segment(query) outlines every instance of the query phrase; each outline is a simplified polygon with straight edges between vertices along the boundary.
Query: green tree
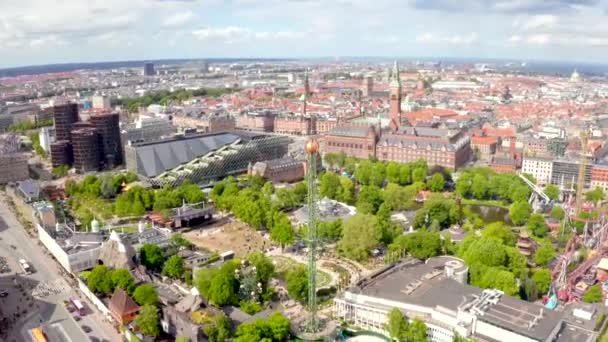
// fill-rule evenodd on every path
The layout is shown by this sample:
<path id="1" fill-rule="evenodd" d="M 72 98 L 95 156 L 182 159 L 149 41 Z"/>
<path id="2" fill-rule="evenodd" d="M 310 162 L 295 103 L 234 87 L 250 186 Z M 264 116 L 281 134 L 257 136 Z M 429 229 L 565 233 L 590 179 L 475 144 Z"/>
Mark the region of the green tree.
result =
<path id="1" fill-rule="evenodd" d="M 417 167 L 413 169 L 412 174 L 412 181 L 415 182 L 424 182 L 426 178 L 427 174 L 427 172 L 426 168 L 418 167 Z"/>
<path id="2" fill-rule="evenodd" d="M 133 277 L 128 270 L 123 268 L 112 270 L 111 275 L 111 280 L 113 285 L 124 290 L 131 295 L 135 287 L 135 282 Z"/>
<path id="3" fill-rule="evenodd" d="M 393 308 L 388 315 L 388 322 L 385 328 L 389 333 L 392 340 L 402 341 L 406 338 L 408 331 L 408 322 L 402 312 L 397 308 Z"/>
<path id="4" fill-rule="evenodd" d="M 482 236 L 490 238 L 498 239 L 500 241 L 505 245 L 514 246 L 517 240 L 517 236 L 513 232 L 510 227 L 506 226 L 503 222 L 495 222 L 488 225 L 483 231 Z"/>
<path id="5" fill-rule="evenodd" d="M 400 168 L 401 168 L 399 164 L 395 162 L 389 162 L 386 167 L 386 176 L 389 183 L 398 184 L 400 183 Z"/>
<path id="6" fill-rule="evenodd" d="M 340 176 L 340 192 L 338 196 L 338 200 L 344 203 L 352 205 L 355 201 L 355 188 L 354 184 L 351 179 L 345 176 Z"/>
<path id="7" fill-rule="evenodd" d="M 532 209 L 529 203 L 525 201 L 520 201 L 512 204 L 509 209 L 509 213 L 511 220 L 514 224 L 518 226 L 523 225 L 527 221 L 530 216 Z"/>
<path id="8" fill-rule="evenodd" d="M 558 206 L 554 206 L 551 210 L 551 217 L 552 217 L 561 221 L 562 220 L 565 218 L 565 213 L 564 209 Z"/>
<path id="9" fill-rule="evenodd" d="M 364 185 L 370 185 L 370 179 L 372 174 L 374 170 L 373 169 L 374 167 L 372 162 L 368 160 L 363 160 L 358 166 L 355 171 L 354 176 L 356 180 L 360 183 Z"/>
<path id="10" fill-rule="evenodd" d="M 495 239 L 484 237 L 482 237 L 472 242 L 464 254 L 463 258 L 467 263 L 469 265 L 475 265 L 479 264 L 487 266 L 501 266 L 506 265 L 507 259 L 507 255 L 506 251 L 502 245 L 501 242 Z"/>
<path id="11" fill-rule="evenodd" d="M 294 235 L 293 228 L 287 216 L 284 213 L 278 212 L 274 214 L 274 223 L 271 229 L 270 234 L 271 239 L 275 242 L 279 244 L 282 248 L 293 243 Z"/>
<path id="12" fill-rule="evenodd" d="M 557 255 L 555 248 L 549 243 L 545 243 L 540 246 L 536 251 L 534 256 L 534 260 L 535 264 L 546 268 L 549 264 Z"/>
<path id="13" fill-rule="evenodd" d="M 272 340 L 277 341 L 283 341 L 287 339 L 290 335 L 290 324 L 289 320 L 284 317 L 283 315 L 278 312 L 274 312 L 267 320 L 267 323 L 272 335 Z"/>
<path id="14" fill-rule="evenodd" d="M 409 342 L 424 342 L 428 341 L 427 332 L 427 327 L 422 321 L 418 319 L 414 319 L 409 325 L 405 340 Z"/>
<path id="15" fill-rule="evenodd" d="M 178 279 L 182 277 L 184 273 L 184 262 L 182 258 L 178 255 L 174 255 L 167 260 L 164 265 L 162 270 L 162 274 L 169 277 L 173 279 Z"/>
<path id="16" fill-rule="evenodd" d="M 87 278 L 87 285 L 92 292 L 103 296 L 108 295 L 112 293 L 114 289 L 110 270 L 106 266 L 102 265 L 98 265 L 90 272 Z"/>
<path id="17" fill-rule="evenodd" d="M 532 279 L 536 284 L 537 288 L 539 292 L 544 294 L 548 292 L 550 288 L 552 280 L 551 273 L 548 269 L 541 269 L 536 271 L 535 271 L 532 277 Z"/>
<path id="18" fill-rule="evenodd" d="M 412 183 L 412 172 L 411 168 L 409 164 L 401 164 L 399 170 L 399 184 L 402 185 L 408 185 Z"/>
<path id="19" fill-rule="evenodd" d="M 596 187 L 594 190 L 590 191 L 585 194 L 586 198 L 586 200 L 593 202 L 597 202 L 603 200 L 604 198 L 604 194 L 603 190 L 599 187 Z"/>
<path id="20" fill-rule="evenodd" d="M 322 198 L 326 197 L 332 199 L 338 199 L 338 198 L 342 191 L 341 187 L 340 176 L 332 172 L 326 172 L 321 176 L 320 183 L 320 187 L 319 194 Z"/>
<path id="21" fill-rule="evenodd" d="M 393 183 L 389 183 L 386 187 L 382 192 L 383 198 L 383 202 L 392 210 L 399 210 L 403 209 L 407 201 L 412 199 L 408 197 L 408 192 L 402 187 L 397 184 Z"/>
<path id="22" fill-rule="evenodd" d="M 206 293 L 209 300 L 217 306 L 222 306 L 234 304 L 238 303 L 238 294 L 237 294 L 239 283 L 235 276 L 235 271 L 239 266 L 240 262 L 236 259 L 231 262 L 225 263 L 222 267 L 213 273 L 213 276 L 210 282 L 209 288 L 201 293 Z"/>
<path id="23" fill-rule="evenodd" d="M 473 178 L 471 186 L 471 191 L 473 195 L 474 196 L 478 199 L 485 199 L 488 189 L 488 185 L 487 180 L 484 176 L 480 174 L 476 174 Z"/>
<path id="24" fill-rule="evenodd" d="M 153 285 L 149 284 L 144 284 L 137 286 L 133 292 L 133 297 L 134 301 L 141 305 L 146 305 L 157 306 L 159 302 L 158 295 Z"/>
<path id="25" fill-rule="evenodd" d="M 461 174 L 456 184 L 456 192 L 459 196 L 465 198 L 470 196 L 471 190 L 472 176 L 470 173 L 466 172 L 462 174 Z"/>
<path id="26" fill-rule="evenodd" d="M 428 186 L 431 191 L 435 192 L 439 192 L 443 190 L 445 186 L 445 180 L 443 174 L 439 173 L 435 173 L 432 177 L 428 182 Z"/>
<path id="27" fill-rule="evenodd" d="M 248 256 L 248 260 L 252 265 L 256 267 L 257 281 L 265 287 L 275 272 L 275 268 L 273 262 L 264 254 L 260 252 L 254 252 Z"/>
<path id="28" fill-rule="evenodd" d="M 539 237 L 545 237 L 548 231 L 548 227 L 542 214 L 532 214 L 528 220 L 527 226 L 530 231 L 536 236 Z"/>
<path id="29" fill-rule="evenodd" d="M 109 199 L 115 197 L 117 193 L 118 188 L 115 185 L 113 181 L 113 177 L 107 174 L 101 177 L 101 194 L 103 198 Z"/>
<path id="30" fill-rule="evenodd" d="M 424 260 L 434 256 L 440 255 L 442 251 L 442 247 L 440 234 L 436 232 L 431 232 L 423 230 L 419 230 L 415 232 L 405 235 L 398 236 L 395 240 L 389 247 L 389 251 L 400 255 L 403 252 L 407 253 L 416 258 Z"/>
<path id="31" fill-rule="evenodd" d="M 375 186 L 363 186 L 359 193 L 357 204 L 357 208 L 359 213 L 366 214 L 375 214 L 379 208 L 382 203 L 382 193 L 379 187 Z"/>
<path id="32" fill-rule="evenodd" d="M 341 237 L 342 233 L 342 219 L 338 219 L 333 221 L 321 221 L 318 223 L 317 230 L 319 238 L 333 241 L 337 240 Z"/>
<path id="33" fill-rule="evenodd" d="M 370 180 L 369 181 L 371 185 L 374 185 L 380 187 L 383 185 L 385 179 L 386 169 L 384 163 L 379 162 L 375 162 L 373 166 L 372 172 L 370 176 Z"/>
<path id="34" fill-rule="evenodd" d="M 214 316 L 212 322 L 204 328 L 204 333 L 208 336 L 209 342 L 223 342 L 227 341 L 230 336 L 231 330 L 231 322 L 229 318 L 222 312 L 221 312 Z"/>
<path id="35" fill-rule="evenodd" d="M 148 270 L 160 271 L 165 261 L 165 258 L 161 249 L 157 245 L 149 244 L 144 244 L 139 252 L 140 260 L 141 264 L 145 266 Z"/>
<path id="36" fill-rule="evenodd" d="M 296 300 L 303 301 L 307 298 L 308 292 L 308 272 L 305 266 L 299 265 L 292 270 L 287 273 L 286 278 L 286 283 L 288 292 L 291 297 Z"/>
<path id="37" fill-rule="evenodd" d="M 342 230 L 343 232 L 343 236 L 338 245 L 338 248 L 341 253 L 347 257 L 356 260 L 364 260 L 369 256 L 370 250 L 378 245 L 382 236 L 382 232 L 377 219 L 373 216 L 368 214 L 361 214 L 359 213 L 344 222 Z"/>
<path id="38" fill-rule="evenodd" d="M 159 311 L 157 307 L 153 305 L 143 305 L 140 309 L 139 313 L 134 321 L 139 328 L 145 335 L 154 337 L 159 336 L 161 332 L 160 327 L 160 320 Z"/>
<path id="39" fill-rule="evenodd" d="M 602 301 L 603 296 L 601 286 L 600 284 L 596 284 L 592 286 L 584 293 L 584 294 L 582 298 L 583 301 L 587 303 L 598 303 Z"/>
<path id="40" fill-rule="evenodd" d="M 560 190 L 557 186 L 553 185 L 548 185 L 544 190 L 544 192 L 550 200 L 557 201 L 560 197 Z"/>

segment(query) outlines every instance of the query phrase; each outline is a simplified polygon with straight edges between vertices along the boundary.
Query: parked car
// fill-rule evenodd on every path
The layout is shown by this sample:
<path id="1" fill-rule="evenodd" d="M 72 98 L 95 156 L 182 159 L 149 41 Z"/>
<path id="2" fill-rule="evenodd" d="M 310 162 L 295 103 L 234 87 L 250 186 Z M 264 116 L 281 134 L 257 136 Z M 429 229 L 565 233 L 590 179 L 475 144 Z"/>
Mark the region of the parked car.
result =
<path id="1" fill-rule="evenodd" d="M 92 330 L 89 326 L 83 325 L 82 328 L 85 333 L 90 333 Z"/>
<path id="2" fill-rule="evenodd" d="M 9 293 L 5 290 L 0 290 L 0 297 L 7 297 Z"/>

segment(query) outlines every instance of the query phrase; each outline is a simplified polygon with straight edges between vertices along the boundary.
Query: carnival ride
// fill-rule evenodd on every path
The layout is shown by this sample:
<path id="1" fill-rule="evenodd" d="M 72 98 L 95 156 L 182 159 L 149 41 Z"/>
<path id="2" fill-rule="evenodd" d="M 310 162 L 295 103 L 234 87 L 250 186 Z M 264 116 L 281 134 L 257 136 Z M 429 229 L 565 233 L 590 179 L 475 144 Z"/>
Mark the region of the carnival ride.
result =
<path id="1" fill-rule="evenodd" d="M 566 216 L 562 223 L 561 231 L 557 233 L 563 236 L 571 229 L 571 238 L 567 241 L 564 251 L 554 263 L 551 271 L 552 281 L 549 292 L 545 297 L 545 306 L 549 309 L 555 309 L 559 303 L 578 302 L 589 285 L 595 282 L 595 275 L 591 271 L 601 258 L 608 255 L 607 243 L 608 231 L 608 212 L 596 204 L 584 201 L 585 175 L 587 163 L 587 136 L 583 132 L 581 136 L 582 150 L 577 179 L 575 196 L 570 198 L 564 202 L 563 206 Z M 579 248 L 588 248 L 589 252 L 585 260 L 569 272 L 568 267 L 580 257 Z"/>

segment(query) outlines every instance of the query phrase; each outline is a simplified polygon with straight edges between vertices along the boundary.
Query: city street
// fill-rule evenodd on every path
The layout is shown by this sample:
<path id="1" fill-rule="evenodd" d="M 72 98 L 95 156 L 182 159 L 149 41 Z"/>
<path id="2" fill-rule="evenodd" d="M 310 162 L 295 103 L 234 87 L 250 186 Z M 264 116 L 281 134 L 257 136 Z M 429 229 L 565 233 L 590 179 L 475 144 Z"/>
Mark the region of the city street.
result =
<path id="1" fill-rule="evenodd" d="M 9 292 L 8 296 L 0 299 L 0 304 L 2 315 L 14 320 L 9 326 L 9 333 L 1 340 L 12 341 L 31 341 L 29 330 L 43 324 L 49 335 L 55 336 L 55 340 L 80 342 L 89 340 L 110 341 L 120 341 L 122 337 L 118 333 L 91 304 L 80 296 L 78 290 L 72 287 L 64 277 L 69 277 L 38 241 L 28 235 L 9 207 L 6 201 L 6 195 L 2 194 L 0 198 L 0 257 L 5 258 L 11 271 L 0 275 L 0 289 Z M 64 303 L 78 296 L 87 308 L 87 314 L 78 323 L 66 309 Z M 25 275 L 18 261 L 22 257 L 32 266 L 33 274 Z M 83 325 L 91 328 L 91 332 L 87 334 L 82 329 Z"/>

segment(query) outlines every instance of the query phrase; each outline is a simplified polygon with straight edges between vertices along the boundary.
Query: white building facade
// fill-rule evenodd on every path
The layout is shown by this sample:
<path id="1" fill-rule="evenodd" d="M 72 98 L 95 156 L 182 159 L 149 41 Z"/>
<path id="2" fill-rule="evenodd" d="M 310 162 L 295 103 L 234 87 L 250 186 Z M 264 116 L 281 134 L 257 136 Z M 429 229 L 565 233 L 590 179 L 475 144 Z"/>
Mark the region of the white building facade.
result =
<path id="1" fill-rule="evenodd" d="M 553 160 L 549 159 L 530 157 L 524 157 L 522 164 L 521 172 L 529 174 L 533 176 L 536 180 L 538 185 L 548 185 L 551 181 L 553 164 Z"/>

